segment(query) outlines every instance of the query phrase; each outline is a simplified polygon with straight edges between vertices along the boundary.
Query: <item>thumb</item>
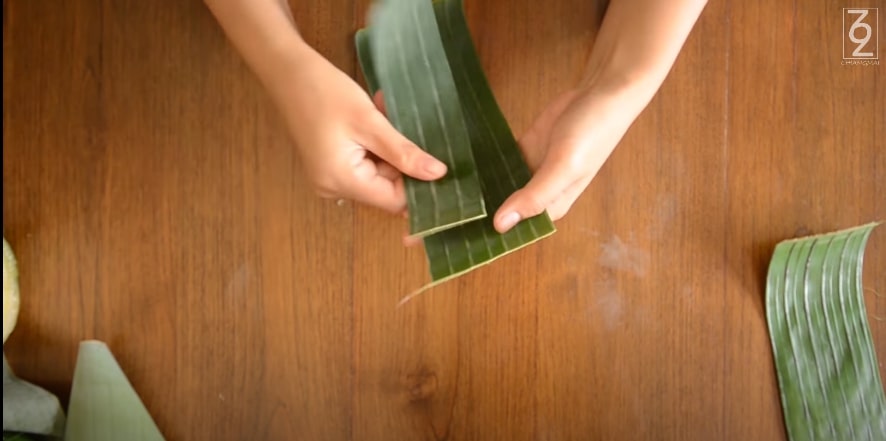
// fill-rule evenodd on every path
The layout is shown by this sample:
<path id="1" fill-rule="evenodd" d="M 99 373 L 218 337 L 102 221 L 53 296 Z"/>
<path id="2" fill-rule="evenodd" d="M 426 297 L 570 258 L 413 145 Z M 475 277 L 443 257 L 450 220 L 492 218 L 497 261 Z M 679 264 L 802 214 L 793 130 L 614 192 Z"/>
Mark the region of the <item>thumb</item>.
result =
<path id="1" fill-rule="evenodd" d="M 570 169 L 566 160 L 546 161 L 524 187 L 511 195 L 498 210 L 494 219 L 494 224 L 497 231 L 504 233 L 511 229 L 520 221 L 543 213 L 577 178 L 565 171 Z"/>
<path id="2" fill-rule="evenodd" d="M 446 173 L 448 166 L 417 146 L 394 128 L 379 112 L 375 123 L 371 125 L 371 133 L 367 134 L 369 143 L 364 147 L 403 173 L 417 179 L 428 180 L 441 179 Z"/>
<path id="3" fill-rule="evenodd" d="M 386 108 L 384 100 L 384 96 L 383 91 L 379 90 L 372 97 L 373 102 L 376 107 L 381 113 L 386 115 Z"/>

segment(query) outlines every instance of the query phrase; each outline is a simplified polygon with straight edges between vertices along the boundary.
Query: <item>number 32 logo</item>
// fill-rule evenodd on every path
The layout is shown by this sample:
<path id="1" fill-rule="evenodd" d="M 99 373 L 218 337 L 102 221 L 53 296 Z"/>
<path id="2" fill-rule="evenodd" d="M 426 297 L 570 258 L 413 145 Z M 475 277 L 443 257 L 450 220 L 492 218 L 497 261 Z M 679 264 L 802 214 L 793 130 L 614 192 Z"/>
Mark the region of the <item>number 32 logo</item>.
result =
<path id="1" fill-rule="evenodd" d="M 876 51 L 878 44 L 878 9 L 862 9 L 860 8 L 852 9 L 847 8 L 843 10 L 844 34 L 844 40 L 843 59 L 877 59 Z M 847 45 L 852 53 L 847 57 Z M 853 44 L 847 44 L 846 38 Z"/>

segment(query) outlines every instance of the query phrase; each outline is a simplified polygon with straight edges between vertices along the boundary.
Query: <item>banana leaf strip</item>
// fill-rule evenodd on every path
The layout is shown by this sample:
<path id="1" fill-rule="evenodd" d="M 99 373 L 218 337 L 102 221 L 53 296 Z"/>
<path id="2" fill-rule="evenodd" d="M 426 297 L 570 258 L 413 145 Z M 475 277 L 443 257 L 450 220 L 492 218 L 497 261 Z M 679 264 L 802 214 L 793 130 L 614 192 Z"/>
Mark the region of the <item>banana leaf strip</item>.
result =
<path id="1" fill-rule="evenodd" d="M 834 440 L 886 440 L 886 401 L 864 303 L 862 276 L 864 249 L 871 233 L 878 222 L 826 234 L 783 241 L 776 246 L 769 267 L 766 290 L 766 313 L 788 437 L 793 441 Z"/>
<path id="2" fill-rule="evenodd" d="M 429 182 L 406 177 L 405 182 L 409 211 L 410 234 L 420 237 L 483 217 L 487 214 L 465 121 L 430 2 L 409 0 L 385 0 L 380 7 L 372 7 L 371 20 L 375 25 L 369 39 L 378 84 L 384 92 L 387 115 L 393 125 L 405 136 L 448 166 L 447 175 L 441 179 Z"/>
<path id="3" fill-rule="evenodd" d="M 477 165 L 485 208 L 493 214 L 511 194 L 526 185 L 532 175 L 522 156 L 515 138 L 497 102 L 485 76 L 474 46 L 464 14 L 462 0 L 413 1 L 407 0 L 382 0 L 373 8 L 372 27 L 358 31 L 355 38 L 360 66 L 370 92 L 375 93 L 381 86 L 386 98 L 392 94 L 385 86 L 396 89 L 405 87 L 403 81 L 384 81 L 385 75 L 390 75 L 389 70 L 380 68 L 389 58 L 380 57 L 377 50 L 390 50 L 389 46 L 374 42 L 401 34 L 393 32 L 380 33 L 381 26 L 410 26 L 410 8 L 432 11 L 436 23 L 424 24 L 425 39 L 440 38 L 448 71 L 452 76 L 452 81 L 438 93 L 458 97 L 457 102 L 446 101 L 446 106 L 457 105 L 466 125 L 471 149 L 460 150 L 460 154 L 470 153 Z M 492 215 L 425 236 L 423 240 L 433 283 L 407 297 L 404 301 L 430 287 L 468 272 L 550 235 L 557 231 L 548 214 L 542 214 L 522 221 L 506 234 L 499 234 L 493 226 Z M 421 108 L 430 108 L 438 103 L 433 96 L 426 94 L 416 97 L 421 100 L 409 104 Z M 427 57 L 419 56 L 405 60 L 412 64 L 422 64 Z"/>

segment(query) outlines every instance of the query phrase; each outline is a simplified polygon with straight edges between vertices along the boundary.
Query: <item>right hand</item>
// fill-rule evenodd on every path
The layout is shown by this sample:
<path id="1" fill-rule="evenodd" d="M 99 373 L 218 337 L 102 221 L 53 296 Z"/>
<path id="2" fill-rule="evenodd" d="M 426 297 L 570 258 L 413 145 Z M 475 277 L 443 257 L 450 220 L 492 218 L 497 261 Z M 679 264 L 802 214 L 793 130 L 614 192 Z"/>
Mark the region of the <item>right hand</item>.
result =
<path id="1" fill-rule="evenodd" d="M 377 94 L 374 101 L 357 83 L 312 49 L 305 47 L 305 54 L 299 57 L 300 62 L 291 70 L 291 76 L 271 93 L 281 110 L 302 159 L 306 173 L 320 197 L 335 199 L 348 199 L 394 213 L 405 213 L 406 201 L 402 173 L 421 180 L 436 180 L 446 175 L 446 165 L 421 149 L 396 130 L 379 109 L 383 107 L 381 95 Z"/>

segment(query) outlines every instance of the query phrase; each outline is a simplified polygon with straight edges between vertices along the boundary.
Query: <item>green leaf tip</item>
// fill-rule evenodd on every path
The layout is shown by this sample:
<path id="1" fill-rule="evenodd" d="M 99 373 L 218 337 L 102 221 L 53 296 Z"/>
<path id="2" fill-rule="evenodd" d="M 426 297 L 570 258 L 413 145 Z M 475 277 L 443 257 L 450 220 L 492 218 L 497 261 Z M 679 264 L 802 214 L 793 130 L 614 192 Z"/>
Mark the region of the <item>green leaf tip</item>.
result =
<path id="1" fill-rule="evenodd" d="M 872 231 L 881 222 L 875 222 L 826 234 L 786 240 L 777 245 L 771 258 L 766 284 L 766 313 L 787 433 L 791 441 L 841 440 L 872 441 L 886 440 L 886 401 L 864 303 L 862 276 L 864 250 Z"/>
<path id="2" fill-rule="evenodd" d="M 469 272 L 554 233 L 556 229 L 547 213 L 523 220 L 505 234 L 498 233 L 493 226 L 492 215 L 510 195 L 527 184 L 531 176 L 517 143 L 488 83 L 475 49 L 465 17 L 462 0 L 381 0 L 374 3 L 370 15 L 371 28 L 358 30 L 355 37 L 359 63 L 370 92 L 384 89 L 386 106 L 394 126 L 414 139 L 417 132 L 448 136 L 448 140 L 457 140 L 447 152 L 468 170 L 475 166 L 478 179 L 474 180 L 474 171 L 454 174 L 465 177 L 454 186 L 435 188 L 433 197 L 415 188 L 426 185 L 406 180 L 411 222 L 420 223 L 424 220 L 449 218 L 440 214 L 452 205 L 472 205 L 475 192 L 482 195 L 482 214 L 462 214 L 457 222 L 442 223 L 434 222 L 423 228 L 411 223 L 409 231 L 423 238 L 432 283 L 404 298 L 401 304 L 431 287 Z M 440 115 L 450 115 L 453 122 L 440 131 Z M 440 144 L 435 138 L 425 136 L 425 140 Z"/>
<path id="3" fill-rule="evenodd" d="M 164 441 L 163 436 L 109 349 L 105 343 L 98 341 L 85 341 L 80 344 L 69 405 L 68 421 L 65 433 L 65 441 L 101 441 L 105 440 L 150 441 Z"/>

